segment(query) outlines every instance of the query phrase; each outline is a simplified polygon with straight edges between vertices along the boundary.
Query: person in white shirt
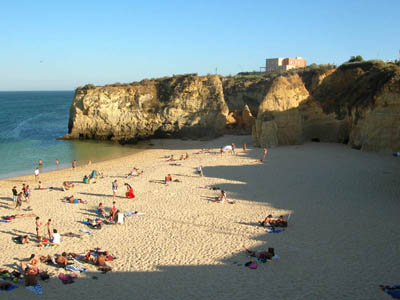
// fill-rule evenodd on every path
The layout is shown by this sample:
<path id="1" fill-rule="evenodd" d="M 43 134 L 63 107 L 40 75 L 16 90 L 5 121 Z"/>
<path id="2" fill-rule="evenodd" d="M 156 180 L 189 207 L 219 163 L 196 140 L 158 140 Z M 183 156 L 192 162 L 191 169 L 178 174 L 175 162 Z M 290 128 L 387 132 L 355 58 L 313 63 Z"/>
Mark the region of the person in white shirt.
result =
<path id="1" fill-rule="evenodd" d="M 35 181 L 37 181 L 39 178 L 39 168 L 36 168 L 34 172 L 35 177 Z"/>
<path id="2" fill-rule="evenodd" d="M 61 237 L 59 233 L 58 234 L 57 229 L 53 229 L 53 233 L 50 239 L 51 242 L 55 244 L 60 244 L 61 242 Z"/>

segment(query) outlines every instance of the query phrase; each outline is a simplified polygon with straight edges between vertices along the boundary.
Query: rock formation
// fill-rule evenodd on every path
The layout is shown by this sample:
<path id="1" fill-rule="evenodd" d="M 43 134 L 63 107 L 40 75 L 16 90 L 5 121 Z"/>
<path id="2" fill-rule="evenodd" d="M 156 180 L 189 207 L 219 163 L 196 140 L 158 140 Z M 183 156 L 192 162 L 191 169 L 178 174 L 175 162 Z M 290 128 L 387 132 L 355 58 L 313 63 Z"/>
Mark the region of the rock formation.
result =
<path id="1" fill-rule="evenodd" d="M 145 80 L 139 83 L 134 83 L 127 85 L 117 85 L 101 87 L 87 86 L 76 90 L 74 100 L 70 110 L 69 133 L 66 138 L 106 139 L 111 140 L 117 140 L 121 142 L 130 142 L 141 138 L 154 136 L 163 137 L 173 136 L 178 137 L 213 137 L 221 134 L 225 126 L 226 118 L 229 111 L 224 99 L 221 79 L 217 76 L 209 76 L 201 77 L 194 75 L 188 75 L 154 80 Z"/>
<path id="2" fill-rule="evenodd" d="M 359 63 L 345 64 L 338 68 L 330 68 L 322 72 L 309 70 L 296 73 L 290 72 L 274 80 L 259 107 L 257 118 L 252 134 L 255 144 L 262 147 L 289 144 L 298 144 L 308 141 L 335 142 L 348 143 L 354 148 L 369 151 L 384 151 L 395 152 L 400 151 L 400 66 L 393 64 L 386 64 L 382 62 L 363 62 Z"/>
<path id="3" fill-rule="evenodd" d="M 148 137 L 174 137 L 209 138 L 229 132 L 236 133 L 252 133 L 255 145 L 263 147 L 290 144 L 298 144 L 309 141 L 349 143 L 352 147 L 368 151 L 400 151 L 400 68 L 398 64 L 374 61 L 343 64 L 338 68 L 331 66 L 316 66 L 300 70 L 294 70 L 281 74 L 251 74 L 224 78 L 216 75 L 202 76 L 191 74 L 124 84 L 107 85 L 103 87 L 89 85 L 77 89 L 70 112 L 69 132 L 64 138 L 104 139 L 129 142 Z"/>

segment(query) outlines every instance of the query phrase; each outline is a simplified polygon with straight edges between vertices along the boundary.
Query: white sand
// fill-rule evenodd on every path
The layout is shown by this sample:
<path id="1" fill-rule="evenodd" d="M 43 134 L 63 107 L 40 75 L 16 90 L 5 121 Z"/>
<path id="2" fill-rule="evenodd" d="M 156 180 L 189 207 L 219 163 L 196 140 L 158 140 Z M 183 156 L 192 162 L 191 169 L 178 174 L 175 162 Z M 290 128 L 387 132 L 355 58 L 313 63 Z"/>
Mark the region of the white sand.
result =
<path id="1" fill-rule="evenodd" d="M 82 253 L 94 247 L 107 249 L 119 258 L 109 264 L 114 270 L 104 275 L 99 273 L 94 266 L 86 265 L 90 272 L 81 274 L 73 285 L 64 285 L 56 278 L 42 284 L 44 292 L 40 299 L 70 299 L 74 297 L 85 299 L 249 299 L 388 299 L 378 288 L 378 283 L 399 284 L 400 188 L 400 159 L 375 153 L 364 153 L 342 145 L 317 143 L 270 149 L 265 165 L 254 162 L 262 156 L 262 149 L 251 147 L 249 136 L 226 136 L 209 142 L 165 140 L 157 140 L 155 148 L 128 157 L 71 169 L 41 174 L 41 180 L 45 186 L 60 186 L 64 180 L 79 181 L 94 168 L 103 171 L 106 177 L 91 185 L 77 183 L 71 192 L 32 190 L 31 208 L 44 222 L 53 218 L 54 227 L 63 233 L 88 228 L 93 234 L 80 239 L 64 237 L 61 246 L 38 248 L 36 241 L 25 245 L 13 244 L 11 237 L 18 234 L 35 234 L 34 218 L 18 219 L 8 223 L 0 223 L 0 266 L 11 267 L 32 254 L 53 254 L 65 251 Z M 108 210 L 112 206 L 111 183 L 116 178 L 119 183 L 119 197 L 125 193 L 124 181 L 133 185 L 136 199 L 117 198 L 117 207 L 123 211 L 144 211 L 144 216 L 127 218 L 125 224 L 105 226 L 101 231 L 92 230 L 80 222 L 87 217 L 92 217 L 99 202 L 103 202 Z M 33 176 L 0 180 L 0 216 L 19 213 L 11 208 L 11 188 L 15 184 L 20 190 L 23 182 L 36 187 Z M 250 259 L 244 254 L 244 247 L 257 250 L 274 247 L 280 259 L 259 266 L 257 270 L 250 270 L 242 265 Z M 254 224 L 271 212 L 274 216 L 291 213 L 288 230 L 278 234 L 270 234 Z M 218 148 L 234 141 L 239 148 L 238 154 L 192 154 L 204 147 Z M 219 192 L 198 188 L 207 185 L 215 185 L 227 191 L 229 199 L 237 202 L 221 204 L 210 202 L 210 198 L 218 196 Z M 11 292 L 0 292 L 1 299 L 38 299 L 40 298 L 21 287 Z M 176 157 L 188 151 L 190 158 L 180 166 L 171 166 L 163 156 L 171 153 Z M 87 200 L 88 204 L 69 204 L 61 202 L 60 198 L 71 194 Z M 128 180 L 124 177 L 133 165 L 145 170 L 144 176 Z M 168 173 L 183 182 L 166 185 L 152 181 L 162 180 Z M 204 165 L 204 178 L 197 175 L 194 168 Z M 58 276 L 62 269 L 41 265 Z M 241 145 L 246 140 L 249 151 L 242 154 Z"/>

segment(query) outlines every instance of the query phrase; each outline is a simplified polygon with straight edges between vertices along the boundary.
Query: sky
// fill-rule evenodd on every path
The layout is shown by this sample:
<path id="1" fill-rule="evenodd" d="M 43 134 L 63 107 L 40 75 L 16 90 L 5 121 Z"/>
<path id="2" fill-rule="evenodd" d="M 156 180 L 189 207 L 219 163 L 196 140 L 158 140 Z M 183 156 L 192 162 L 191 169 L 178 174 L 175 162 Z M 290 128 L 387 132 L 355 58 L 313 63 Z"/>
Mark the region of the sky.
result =
<path id="1" fill-rule="evenodd" d="M 352 56 L 360 55 L 365 59 L 395 60 L 399 58 L 400 42 L 400 0 L 305 1 L 243 0 L 151 1 L 72 1 L 26 1 L 0 1 L 0 90 L 71 90 L 88 83 L 99 85 L 137 81 L 144 79 L 187 73 L 233 75 L 239 72 L 258 70 L 265 65 L 265 58 L 302 56 L 308 63 L 340 65 Z"/>

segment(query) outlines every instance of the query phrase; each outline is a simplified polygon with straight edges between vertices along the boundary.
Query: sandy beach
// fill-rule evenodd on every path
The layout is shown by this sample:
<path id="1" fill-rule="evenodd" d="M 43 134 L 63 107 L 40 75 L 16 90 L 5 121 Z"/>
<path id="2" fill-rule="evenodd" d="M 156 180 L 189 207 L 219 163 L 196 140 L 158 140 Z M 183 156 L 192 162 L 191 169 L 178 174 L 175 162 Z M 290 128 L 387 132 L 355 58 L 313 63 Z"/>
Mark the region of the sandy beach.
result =
<path id="1" fill-rule="evenodd" d="M 32 190 L 30 206 L 35 214 L 44 222 L 51 218 L 56 229 L 62 233 L 72 232 L 83 234 L 81 238 L 64 237 L 60 246 L 38 248 L 35 239 L 35 221 L 33 217 L 13 220 L 9 223 L 0 223 L 0 267 L 15 269 L 21 260 L 26 259 L 33 253 L 43 255 L 67 252 L 84 253 L 96 247 L 110 251 L 117 259 L 108 263 L 113 271 L 102 275 L 94 265 L 83 264 L 89 271 L 79 274 L 74 284 L 64 285 L 56 276 L 65 270 L 42 264 L 41 268 L 54 274 L 54 278 L 42 283 L 43 295 L 38 296 L 24 288 L 21 281 L 18 288 L 10 292 L 0 291 L 0 296 L 9 299 L 107 299 L 376 299 L 389 299 L 378 287 L 379 284 L 400 284 L 400 252 L 400 219 L 398 215 L 400 208 L 400 158 L 382 154 L 361 152 L 340 144 L 311 143 L 302 145 L 270 148 L 265 164 L 256 163 L 262 156 L 263 148 L 252 148 L 250 136 L 225 136 L 211 141 L 152 140 L 152 149 L 121 158 L 79 167 L 40 174 L 40 179 L 45 187 L 61 187 L 64 180 L 74 181 L 75 187 L 67 192 L 56 190 L 33 190 L 37 185 L 33 175 L 0 180 L 0 216 L 27 213 L 25 202 L 20 212 L 13 208 L 11 189 L 15 184 L 20 191 L 23 183 L 29 184 Z M 139 211 L 145 215 L 126 218 L 124 224 L 106 225 L 100 230 L 93 230 L 81 222 L 86 218 L 95 218 L 97 205 L 102 202 L 108 212 L 113 202 L 111 184 L 116 178 L 119 184 L 117 206 L 122 212 Z M 245 247 L 254 250 L 263 250 L 274 247 L 279 258 L 267 263 L 260 263 L 255 271 L 244 266 L 250 259 L 245 253 Z M 256 223 L 268 216 L 290 215 L 288 229 L 279 233 L 269 233 Z M 94 184 L 82 184 L 82 178 L 94 169 L 103 172 L 105 176 Z M 218 187 L 226 191 L 228 197 L 234 204 L 212 202 L 221 192 L 200 188 L 205 186 Z M 233 142 L 238 146 L 236 155 L 219 153 L 219 147 Z M 20 245 L 13 242 L 11 237 L 26 233 L 34 239 L 27 244 Z M 164 156 L 173 154 L 175 158 L 189 152 L 190 158 L 173 166 Z M 71 195 L 87 200 L 88 204 L 70 204 L 61 201 L 63 197 Z M 127 179 L 126 175 L 133 166 L 144 170 L 144 175 Z M 136 196 L 133 200 L 125 198 L 125 182 L 132 185 Z M 168 173 L 180 180 L 167 185 L 161 182 Z M 195 168 L 202 165 L 205 176 L 199 176 Z M 194 154 L 203 148 L 211 148 L 210 153 Z M 242 153 L 242 143 L 248 143 L 248 152 Z M 91 235 L 80 232 L 81 228 L 90 231 Z"/>

